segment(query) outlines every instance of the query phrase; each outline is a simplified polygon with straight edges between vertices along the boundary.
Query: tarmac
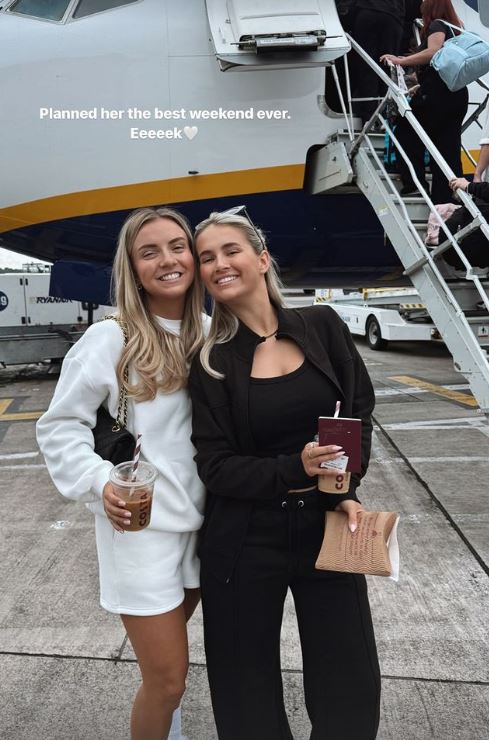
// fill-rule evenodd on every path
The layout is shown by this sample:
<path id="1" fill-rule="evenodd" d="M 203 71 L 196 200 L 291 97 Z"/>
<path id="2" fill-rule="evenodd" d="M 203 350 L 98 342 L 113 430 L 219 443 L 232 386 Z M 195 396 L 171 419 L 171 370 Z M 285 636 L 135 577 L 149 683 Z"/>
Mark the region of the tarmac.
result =
<path id="1" fill-rule="evenodd" d="M 454 371 L 452 360 L 443 345 L 393 344 L 388 351 L 374 352 L 361 340 L 356 342 L 371 375 L 377 394 L 372 460 L 359 494 L 366 508 L 400 512 L 401 569 L 399 583 L 383 578 L 369 578 L 369 589 L 383 679 L 381 723 L 377 740 L 489 740 L 489 422 L 479 413 L 464 378 Z M 54 490 L 35 440 L 35 418 L 48 406 L 57 379 L 46 367 L 0 370 L 0 493 L 2 509 L 0 549 L 2 564 L 0 615 L 0 738 L 9 740 L 123 740 L 129 738 L 129 712 L 139 680 L 138 668 L 118 616 L 105 613 L 98 603 L 98 578 L 92 516 L 84 507 L 64 499 Z M 190 740 L 216 740 L 207 682 L 200 610 L 190 622 L 190 668 L 183 708 L 184 731 Z M 282 668 L 287 708 L 295 740 L 309 739 L 310 727 L 303 701 L 300 651 L 292 600 L 287 602 L 283 630 Z M 351 711 L 355 711 L 355 697 L 351 696 Z"/>

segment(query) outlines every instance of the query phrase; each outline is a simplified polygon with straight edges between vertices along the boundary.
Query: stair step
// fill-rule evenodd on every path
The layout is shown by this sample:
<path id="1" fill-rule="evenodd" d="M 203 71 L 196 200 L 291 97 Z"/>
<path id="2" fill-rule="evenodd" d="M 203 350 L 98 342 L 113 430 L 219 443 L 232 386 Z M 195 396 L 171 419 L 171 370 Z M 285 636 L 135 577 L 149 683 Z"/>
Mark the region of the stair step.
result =
<path id="1" fill-rule="evenodd" d="M 332 139 L 344 141 L 345 139 L 349 141 L 350 140 L 349 135 L 347 130 L 343 129 L 335 132 L 332 136 Z M 385 132 L 370 132 L 368 135 L 369 138 L 374 138 L 372 139 L 377 140 L 381 139 L 383 142 L 385 138 Z M 357 138 L 361 131 L 362 130 L 354 130 L 354 138 Z"/>
<path id="2" fill-rule="evenodd" d="M 389 179 L 395 181 L 400 181 L 401 177 L 398 173 L 394 172 L 389 172 L 387 171 L 384 175 L 384 172 L 380 171 L 378 173 L 380 178 L 384 180 Z M 426 172 L 425 177 L 425 178 L 429 183 L 432 179 L 432 175 L 430 173 Z"/>
<path id="3" fill-rule="evenodd" d="M 446 279 L 446 282 L 450 284 L 450 288 L 452 292 L 458 290 L 466 289 L 472 285 L 465 280 L 463 280 L 458 276 L 454 276 L 456 277 Z M 489 296 L 489 278 L 486 274 L 486 276 L 479 275 L 480 280 L 483 286 L 488 294 Z M 474 270 L 475 274 L 477 274 L 478 270 Z"/>
<path id="4" fill-rule="evenodd" d="M 419 196 L 402 196 L 402 201 L 406 204 L 421 205 L 425 205 L 428 209 L 428 206 L 425 201 L 423 197 Z"/>
<path id="5" fill-rule="evenodd" d="M 385 151 L 385 137 L 384 133 L 370 133 L 367 137 L 377 153 Z M 336 132 L 327 143 L 331 141 L 338 141 L 349 146 L 351 142 L 350 138 L 347 132 Z M 368 147 L 366 140 L 362 140 L 360 147 L 364 148 Z M 360 131 L 354 131 L 354 142 L 358 137 Z"/>

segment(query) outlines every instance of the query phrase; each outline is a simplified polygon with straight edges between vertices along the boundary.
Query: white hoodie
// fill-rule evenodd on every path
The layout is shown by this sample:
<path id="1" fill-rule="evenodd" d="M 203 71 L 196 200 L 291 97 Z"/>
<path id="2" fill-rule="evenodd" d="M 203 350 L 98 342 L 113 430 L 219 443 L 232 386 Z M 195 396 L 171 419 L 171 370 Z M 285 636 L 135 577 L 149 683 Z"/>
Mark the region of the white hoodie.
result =
<path id="1" fill-rule="evenodd" d="M 119 391 L 116 369 L 124 344 L 122 330 L 115 321 L 106 320 L 92 325 L 66 355 L 50 407 L 37 423 L 37 439 L 55 486 L 66 497 L 84 502 L 92 512 L 105 516 L 101 495 L 113 464 L 95 455 L 92 429 L 95 425 L 97 410 L 103 403 L 114 418 L 117 414 Z M 195 450 L 190 440 L 191 428 L 191 404 L 186 388 L 167 394 L 159 392 L 154 400 L 137 403 L 128 398 L 127 428 L 133 435 L 142 434 L 141 458 L 152 463 L 158 471 L 155 487 L 150 528 L 170 532 L 188 532 L 198 530 L 203 522 L 204 487 L 199 478 L 193 458 Z M 159 323 L 172 333 L 179 334 L 181 322 L 157 317 Z M 207 330 L 211 319 L 204 315 L 204 326 Z M 135 383 L 136 377 L 132 372 L 130 380 Z"/>

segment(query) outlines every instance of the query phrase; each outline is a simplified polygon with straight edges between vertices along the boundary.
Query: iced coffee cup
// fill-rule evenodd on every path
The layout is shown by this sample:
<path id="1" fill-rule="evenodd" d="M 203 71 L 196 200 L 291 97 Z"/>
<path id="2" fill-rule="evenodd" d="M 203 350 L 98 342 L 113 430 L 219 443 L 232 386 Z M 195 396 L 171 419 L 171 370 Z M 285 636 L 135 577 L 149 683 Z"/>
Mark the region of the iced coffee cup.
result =
<path id="1" fill-rule="evenodd" d="M 125 502 L 126 509 L 131 512 L 130 524 L 124 528 L 128 531 L 138 531 L 147 527 L 150 522 L 154 485 L 157 473 L 153 465 L 145 461 L 139 461 L 134 479 L 133 481 L 133 462 L 129 461 L 118 464 L 110 471 L 110 481 L 116 494 Z"/>
<path id="2" fill-rule="evenodd" d="M 351 474 L 348 472 L 339 471 L 334 475 L 318 475 L 318 489 L 322 492 L 336 494 L 344 494 L 348 492 L 350 483 Z"/>

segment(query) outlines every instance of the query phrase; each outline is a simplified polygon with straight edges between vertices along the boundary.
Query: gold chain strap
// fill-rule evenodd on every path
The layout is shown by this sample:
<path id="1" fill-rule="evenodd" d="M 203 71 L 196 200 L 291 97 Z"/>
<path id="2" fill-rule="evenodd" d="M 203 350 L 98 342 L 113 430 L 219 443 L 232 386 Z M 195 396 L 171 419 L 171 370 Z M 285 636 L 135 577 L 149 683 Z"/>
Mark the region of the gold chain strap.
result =
<path id="1" fill-rule="evenodd" d="M 125 386 L 123 384 L 119 391 L 119 400 L 116 421 L 112 429 L 113 432 L 120 431 L 126 427 L 127 423 L 127 392 Z M 128 338 L 126 325 L 122 321 L 116 314 L 104 316 L 102 320 L 113 320 L 120 326 L 124 339 L 124 346 L 126 346 L 128 342 Z M 129 375 L 128 365 L 125 366 L 124 373 L 124 379 L 125 383 L 128 383 Z"/>

